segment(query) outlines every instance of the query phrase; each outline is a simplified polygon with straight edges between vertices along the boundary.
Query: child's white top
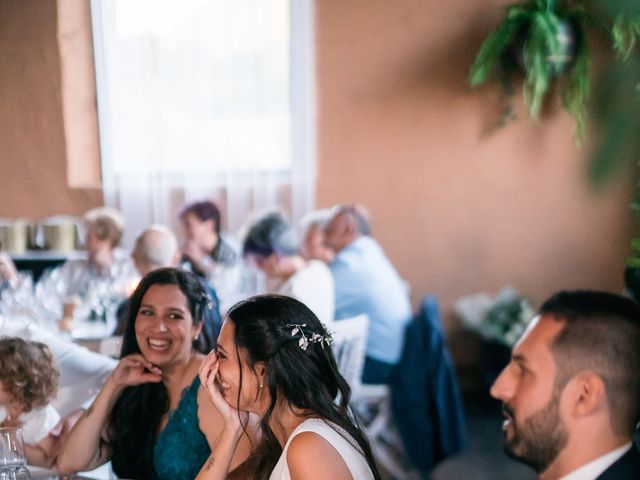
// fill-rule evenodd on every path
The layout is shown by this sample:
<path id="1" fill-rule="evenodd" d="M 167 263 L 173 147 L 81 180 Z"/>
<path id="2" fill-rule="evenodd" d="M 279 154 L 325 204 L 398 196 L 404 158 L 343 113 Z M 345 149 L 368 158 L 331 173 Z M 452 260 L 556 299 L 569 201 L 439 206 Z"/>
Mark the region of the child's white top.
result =
<path id="1" fill-rule="evenodd" d="M 334 449 L 338 452 L 347 466 L 354 480 L 374 480 L 373 475 L 364 456 L 361 452 L 355 441 L 345 432 L 339 427 L 334 427 L 344 435 L 344 437 L 330 426 L 332 425 L 321 419 L 308 419 L 303 422 L 292 432 L 274 469 L 270 476 L 270 480 L 290 480 L 290 475 L 286 459 L 288 448 L 293 438 L 297 435 L 303 432 L 312 432 L 320 436 L 332 445 Z"/>
<path id="2" fill-rule="evenodd" d="M 60 416 L 56 409 L 48 403 L 46 406 L 33 410 L 20 416 L 19 419 L 22 423 L 22 435 L 25 444 L 35 445 L 45 438 L 53 428 L 60 420 Z M 7 415 L 6 409 L 0 406 L 0 422 L 4 421 Z"/>

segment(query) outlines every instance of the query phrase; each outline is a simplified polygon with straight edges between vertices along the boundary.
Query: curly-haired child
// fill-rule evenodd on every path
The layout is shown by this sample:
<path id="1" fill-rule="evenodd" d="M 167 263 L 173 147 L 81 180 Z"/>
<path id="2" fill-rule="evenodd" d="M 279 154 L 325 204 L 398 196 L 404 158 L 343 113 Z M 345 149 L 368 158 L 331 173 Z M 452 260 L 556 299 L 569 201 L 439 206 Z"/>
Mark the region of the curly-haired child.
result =
<path id="1" fill-rule="evenodd" d="M 57 394 L 59 374 L 53 363 L 52 355 L 48 347 L 44 344 L 19 338 L 0 337 L 0 426 L 21 427 L 24 441 L 27 461 L 30 465 L 50 467 L 55 461 L 56 437 L 49 433 L 58 423 L 61 417 L 49 401 Z"/>

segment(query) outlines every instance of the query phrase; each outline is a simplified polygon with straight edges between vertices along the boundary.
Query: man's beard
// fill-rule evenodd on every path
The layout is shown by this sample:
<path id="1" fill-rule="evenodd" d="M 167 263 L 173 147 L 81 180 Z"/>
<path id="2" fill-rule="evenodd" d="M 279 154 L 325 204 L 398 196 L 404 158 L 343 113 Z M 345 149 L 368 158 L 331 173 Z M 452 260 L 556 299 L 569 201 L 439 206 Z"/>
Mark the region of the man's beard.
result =
<path id="1" fill-rule="evenodd" d="M 508 439 L 506 430 L 504 434 L 504 450 L 507 455 L 526 464 L 538 472 L 544 472 L 551 464 L 566 445 L 568 440 L 568 436 L 564 425 L 560 418 L 559 411 L 559 392 L 554 391 L 548 404 L 524 420 L 523 424 L 517 424 L 512 410 L 505 404 L 502 409 L 511 417 L 512 438 Z"/>

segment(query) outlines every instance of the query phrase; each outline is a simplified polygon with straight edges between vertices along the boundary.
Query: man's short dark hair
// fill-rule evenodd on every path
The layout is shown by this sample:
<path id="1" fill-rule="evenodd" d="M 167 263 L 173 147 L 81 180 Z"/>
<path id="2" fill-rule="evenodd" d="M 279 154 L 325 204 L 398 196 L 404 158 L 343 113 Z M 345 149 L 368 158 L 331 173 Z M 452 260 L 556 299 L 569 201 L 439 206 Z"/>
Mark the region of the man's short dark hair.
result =
<path id="1" fill-rule="evenodd" d="M 182 222 L 188 214 L 193 214 L 202 222 L 209 220 L 213 221 L 216 234 L 220 234 L 221 213 L 215 203 L 209 200 L 205 200 L 203 201 L 198 201 L 186 204 L 182 206 L 179 212 L 178 217 Z"/>
<path id="2" fill-rule="evenodd" d="M 561 388 L 578 373 L 588 370 L 592 371 L 601 377 L 605 385 L 612 429 L 617 435 L 632 435 L 640 417 L 640 304 L 623 296 L 604 292 L 588 291 L 563 291 L 551 297 L 541 306 L 539 313 L 565 323 L 564 327 L 553 341 L 551 349 L 557 368 L 556 385 Z"/>

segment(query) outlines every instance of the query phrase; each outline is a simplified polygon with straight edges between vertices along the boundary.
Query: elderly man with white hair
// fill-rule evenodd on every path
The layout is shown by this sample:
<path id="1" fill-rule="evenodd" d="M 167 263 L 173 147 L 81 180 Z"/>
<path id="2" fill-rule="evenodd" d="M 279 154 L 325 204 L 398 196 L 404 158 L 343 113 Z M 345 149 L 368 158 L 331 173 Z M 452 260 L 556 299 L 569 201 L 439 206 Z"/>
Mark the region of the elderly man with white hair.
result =
<path id="1" fill-rule="evenodd" d="M 352 205 L 335 206 L 333 214 L 325 228 L 325 244 L 337 253 L 330 265 L 335 284 L 335 317 L 336 321 L 361 314 L 367 314 L 370 322 L 367 340 L 366 355 L 362 382 L 370 384 L 382 384 L 388 382 L 392 368 L 400 359 L 404 336 L 404 330 L 412 315 L 408 292 L 405 284 L 379 244 L 371 236 L 371 230 L 367 212 L 363 207 Z"/>

